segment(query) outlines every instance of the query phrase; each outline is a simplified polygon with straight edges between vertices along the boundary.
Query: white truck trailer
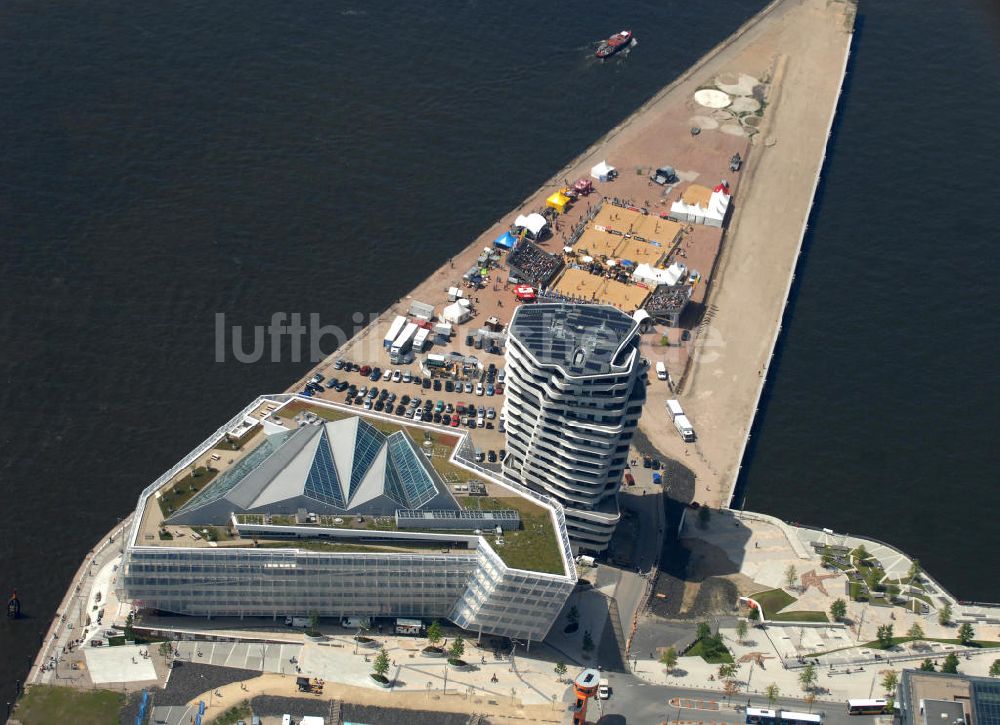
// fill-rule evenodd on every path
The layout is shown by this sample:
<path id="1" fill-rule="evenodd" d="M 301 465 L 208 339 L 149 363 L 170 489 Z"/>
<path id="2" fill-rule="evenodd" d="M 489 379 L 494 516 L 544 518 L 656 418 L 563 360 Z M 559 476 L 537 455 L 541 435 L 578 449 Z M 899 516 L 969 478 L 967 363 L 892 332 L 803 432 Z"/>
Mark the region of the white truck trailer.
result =
<path id="1" fill-rule="evenodd" d="M 666 400 L 666 406 L 668 417 L 672 422 L 684 441 L 689 442 L 693 442 L 696 438 L 695 433 L 690 421 L 686 416 L 678 400 L 674 399 Z"/>
<path id="2" fill-rule="evenodd" d="M 385 337 L 383 342 L 384 348 L 389 349 L 406 325 L 406 320 L 405 316 L 398 315 L 391 324 Z"/>

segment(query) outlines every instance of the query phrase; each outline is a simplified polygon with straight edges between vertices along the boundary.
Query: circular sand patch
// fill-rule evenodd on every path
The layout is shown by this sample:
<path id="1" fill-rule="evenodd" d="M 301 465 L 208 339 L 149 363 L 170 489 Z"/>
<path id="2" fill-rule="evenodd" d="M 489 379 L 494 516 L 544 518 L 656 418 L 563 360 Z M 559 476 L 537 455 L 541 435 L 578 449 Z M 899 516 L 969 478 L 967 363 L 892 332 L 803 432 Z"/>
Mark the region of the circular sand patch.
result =
<path id="1" fill-rule="evenodd" d="M 735 117 L 728 109 L 719 109 L 712 111 L 711 115 L 713 119 L 720 122 L 724 122 L 733 121 Z"/>
<path id="2" fill-rule="evenodd" d="M 751 95 L 753 88 L 760 83 L 755 77 L 745 74 L 723 74 L 717 77 L 715 85 L 725 93 L 736 96 L 747 96 Z"/>
<path id="3" fill-rule="evenodd" d="M 699 127 L 703 130 L 713 130 L 719 127 L 720 123 L 711 117 L 698 115 L 691 117 L 689 121 L 691 125 Z"/>
<path id="4" fill-rule="evenodd" d="M 752 128 L 756 129 L 759 125 L 761 121 L 761 117 L 751 115 L 749 116 L 745 116 L 739 120 L 744 126 L 748 128 Z"/>
<path id="5" fill-rule="evenodd" d="M 735 136 L 745 136 L 746 134 L 743 128 L 736 124 L 723 124 L 719 130 L 724 133 Z"/>
<path id="6" fill-rule="evenodd" d="M 753 113 L 757 111 L 761 108 L 760 102 L 751 97 L 745 96 L 741 96 L 734 99 L 729 109 L 736 113 Z"/>
<path id="7" fill-rule="evenodd" d="M 730 105 L 731 99 L 729 95 L 721 91 L 713 89 L 703 89 L 695 92 L 694 97 L 695 101 L 701 105 L 708 108 L 718 109 L 725 108 Z"/>

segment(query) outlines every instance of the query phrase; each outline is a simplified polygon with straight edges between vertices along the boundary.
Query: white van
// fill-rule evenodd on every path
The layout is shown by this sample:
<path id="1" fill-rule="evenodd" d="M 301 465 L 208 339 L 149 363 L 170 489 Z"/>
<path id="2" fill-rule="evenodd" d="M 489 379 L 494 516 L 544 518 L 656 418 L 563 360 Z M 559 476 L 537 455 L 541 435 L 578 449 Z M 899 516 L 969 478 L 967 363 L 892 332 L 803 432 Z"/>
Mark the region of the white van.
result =
<path id="1" fill-rule="evenodd" d="M 284 714 L 282 717 L 282 725 L 291 725 L 292 722 L 290 714 Z"/>
<path id="2" fill-rule="evenodd" d="M 667 381 L 667 371 L 664 362 L 660 361 L 655 364 L 656 375 L 659 380 L 663 381 Z"/>

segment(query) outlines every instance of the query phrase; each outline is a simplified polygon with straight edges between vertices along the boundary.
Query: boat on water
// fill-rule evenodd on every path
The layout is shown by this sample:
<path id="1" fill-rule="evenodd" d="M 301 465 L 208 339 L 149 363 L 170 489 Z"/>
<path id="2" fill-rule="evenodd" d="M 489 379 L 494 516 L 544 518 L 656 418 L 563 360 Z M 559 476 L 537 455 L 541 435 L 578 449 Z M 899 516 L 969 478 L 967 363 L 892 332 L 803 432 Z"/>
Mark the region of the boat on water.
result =
<path id="1" fill-rule="evenodd" d="M 16 590 L 14 590 L 8 601 L 7 610 L 7 616 L 12 619 L 20 617 L 21 612 L 21 604 L 19 599 L 18 599 Z"/>
<path id="2" fill-rule="evenodd" d="M 602 41 L 595 52 L 596 57 L 601 58 L 607 58 L 628 47 L 631 43 L 633 39 L 633 34 L 631 30 L 623 30 L 613 35 L 606 40 Z"/>

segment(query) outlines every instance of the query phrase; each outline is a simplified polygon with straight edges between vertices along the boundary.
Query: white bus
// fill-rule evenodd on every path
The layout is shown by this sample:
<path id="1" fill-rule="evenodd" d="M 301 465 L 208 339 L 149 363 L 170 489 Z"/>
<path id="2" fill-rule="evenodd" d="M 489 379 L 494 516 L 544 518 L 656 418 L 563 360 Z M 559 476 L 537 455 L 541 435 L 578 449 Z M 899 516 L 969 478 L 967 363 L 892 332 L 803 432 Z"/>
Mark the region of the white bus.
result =
<path id="1" fill-rule="evenodd" d="M 875 699 L 848 699 L 848 715 L 876 715 L 885 714 L 890 710 L 886 699 L 877 698 Z"/>
<path id="2" fill-rule="evenodd" d="M 422 621 L 418 619 L 412 619 L 398 618 L 396 621 L 395 630 L 397 634 L 420 635 L 423 629 Z"/>
<path id="3" fill-rule="evenodd" d="M 822 717 L 816 714 L 761 708 L 747 707 L 745 711 L 745 722 L 749 725 L 821 725 Z"/>

